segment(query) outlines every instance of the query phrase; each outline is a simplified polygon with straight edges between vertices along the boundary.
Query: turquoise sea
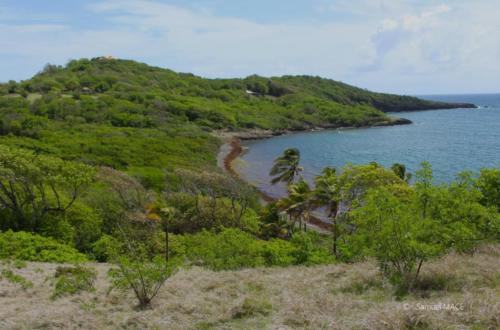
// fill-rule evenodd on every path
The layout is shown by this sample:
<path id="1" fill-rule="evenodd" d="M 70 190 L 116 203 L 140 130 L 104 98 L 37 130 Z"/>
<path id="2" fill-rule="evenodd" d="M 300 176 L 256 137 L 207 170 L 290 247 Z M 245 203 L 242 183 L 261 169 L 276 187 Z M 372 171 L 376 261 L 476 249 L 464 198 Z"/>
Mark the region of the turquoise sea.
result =
<path id="1" fill-rule="evenodd" d="M 274 197 L 280 197 L 284 192 L 284 187 L 270 185 L 268 173 L 274 159 L 286 148 L 295 147 L 300 149 L 305 178 L 310 180 L 326 166 L 340 167 L 348 163 L 360 164 L 375 161 L 385 166 L 389 166 L 396 162 L 405 164 L 410 172 L 415 172 L 422 161 L 426 160 L 432 164 L 436 182 L 448 182 L 454 179 L 456 174 L 464 170 L 478 171 L 481 167 L 500 167 L 500 94 L 476 94 L 474 95 L 447 95 L 419 96 L 427 99 L 454 102 L 468 102 L 476 104 L 479 108 L 471 109 L 436 110 L 395 113 L 391 115 L 410 119 L 414 124 L 400 126 L 329 130 L 291 134 L 263 140 L 249 141 L 242 144 L 249 149 L 235 164 L 237 170 L 243 177 Z"/>

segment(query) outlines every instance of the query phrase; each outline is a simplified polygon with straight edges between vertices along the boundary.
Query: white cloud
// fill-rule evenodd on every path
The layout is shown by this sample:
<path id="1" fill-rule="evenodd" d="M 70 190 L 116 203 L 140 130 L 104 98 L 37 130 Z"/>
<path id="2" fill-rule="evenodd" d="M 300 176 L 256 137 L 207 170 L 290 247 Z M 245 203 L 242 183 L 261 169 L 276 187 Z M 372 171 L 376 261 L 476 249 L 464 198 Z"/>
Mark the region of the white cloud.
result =
<path id="1" fill-rule="evenodd" d="M 365 73 L 364 80 L 368 81 L 383 73 L 386 86 L 399 84 L 400 88 L 418 91 L 418 87 L 424 92 L 465 92 L 498 91 L 498 85 L 492 82 L 492 76 L 500 74 L 500 64 L 497 59 L 500 41 L 492 35 L 500 33 L 500 24 L 498 20 L 500 8 L 491 5 L 493 1 L 482 1 L 463 3 L 457 1 L 455 5 L 440 5 L 427 8 L 419 13 L 403 14 L 398 17 L 392 17 L 381 21 L 379 27 L 372 37 L 373 45 L 377 52 L 370 66 L 360 68 Z"/>
<path id="2" fill-rule="evenodd" d="M 432 34 L 438 33 L 443 24 L 443 19 L 442 15 L 450 11 L 450 7 L 445 5 L 441 5 L 436 7 L 430 8 L 423 12 L 417 15 L 406 15 L 396 18 L 383 19 L 378 29 L 372 38 L 377 54 L 376 62 L 381 62 L 388 52 L 393 50 L 402 44 L 405 44 L 405 48 L 412 49 L 416 46 L 418 48 L 418 43 L 424 43 L 429 40 Z"/>

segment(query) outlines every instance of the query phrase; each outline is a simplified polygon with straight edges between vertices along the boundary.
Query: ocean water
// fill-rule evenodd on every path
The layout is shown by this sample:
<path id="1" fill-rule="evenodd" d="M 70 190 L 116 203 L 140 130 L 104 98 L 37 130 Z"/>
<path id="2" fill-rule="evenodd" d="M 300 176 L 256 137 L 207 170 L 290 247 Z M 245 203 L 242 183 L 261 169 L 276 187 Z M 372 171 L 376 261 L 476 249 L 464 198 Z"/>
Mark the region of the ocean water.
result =
<path id="1" fill-rule="evenodd" d="M 268 174 L 274 159 L 280 155 L 285 148 L 297 147 L 301 153 L 301 163 L 304 168 L 304 176 L 310 180 L 326 166 L 340 167 L 348 163 L 361 164 L 375 161 L 387 167 L 396 162 L 405 164 L 410 172 L 414 173 L 422 161 L 428 161 L 432 166 L 436 182 L 450 182 L 463 170 L 477 171 L 484 167 L 500 167 L 500 94 L 485 94 L 483 95 L 461 95 L 419 96 L 428 99 L 455 102 L 468 102 L 476 104 L 479 108 L 473 109 L 434 110 L 396 113 L 391 115 L 410 119 L 414 124 L 398 126 L 369 128 L 331 130 L 297 133 L 263 140 L 249 141 L 243 144 L 247 149 L 246 153 L 235 163 L 235 167 L 244 178 L 274 197 L 282 196 L 285 191 L 283 186 L 271 186 Z"/>

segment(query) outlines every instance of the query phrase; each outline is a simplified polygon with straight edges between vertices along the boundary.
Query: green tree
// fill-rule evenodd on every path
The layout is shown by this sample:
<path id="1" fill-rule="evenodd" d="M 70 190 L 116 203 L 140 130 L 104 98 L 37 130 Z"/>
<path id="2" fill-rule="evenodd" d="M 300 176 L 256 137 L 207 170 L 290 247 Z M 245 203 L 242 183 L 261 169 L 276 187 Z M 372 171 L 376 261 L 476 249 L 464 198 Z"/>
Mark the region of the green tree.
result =
<path id="1" fill-rule="evenodd" d="M 364 201 L 364 205 L 352 212 L 353 221 L 357 228 L 354 237 L 355 244 L 364 247 L 364 254 L 374 256 L 378 261 L 382 272 L 392 280 L 410 290 L 418 279 L 423 262 L 446 252 L 446 247 L 442 239 L 443 230 L 439 222 L 434 219 L 422 217 L 416 210 L 418 203 L 413 203 L 412 191 L 408 191 L 406 196 L 398 196 L 399 192 L 390 189 L 386 187 L 380 187 L 370 191 Z"/>
<path id="2" fill-rule="evenodd" d="M 292 221 L 290 222 L 289 235 L 293 232 L 297 219 L 299 222 L 299 229 L 306 231 L 307 229 L 307 222 L 309 222 L 310 216 L 314 206 L 314 198 L 313 191 L 309 185 L 305 180 L 302 179 L 298 182 L 288 186 L 288 196 L 279 200 L 277 203 L 278 208 L 287 213 Z M 305 227 L 301 227 L 303 223 Z"/>
<path id="3" fill-rule="evenodd" d="M 288 186 L 295 181 L 297 177 L 300 177 L 300 172 L 304 169 L 299 165 L 300 161 L 300 151 L 295 148 L 289 148 L 284 151 L 282 155 L 275 159 L 273 167 L 271 168 L 270 175 L 273 176 L 271 183 L 275 184 L 279 182 L 285 182 Z"/>
<path id="4" fill-rule="evenodd" d="M 286 217 L 282 215 L 280 210 L 278 207 L 277 202 L 271 202 L 261 209 L 259 217 L 261 223 L 260 227 L 260 236 L 265 239 L 276 238 L 285 238 L 288 233 L 289 224 L 286 220 Z"/>
<path id="5" fill-rule="evenodd" d="M 65 161 L 58 158 L 41 155 L 27 150 L 15 149 L 0 145 L 0 204 L 2 208 L 8 211 L 9 217 L 1 226 L 18 230 L 27 230 L 35 232 L 39 232 L 43 220 L 50 214 L 63 214 L 72 206 L 87 185 L 93 180 L 94 169 L 84 164 Z"/>
<path id="6" fill-rule="evenodd" d="M 404 183 L 395 173 L 375 163 L 364 165 L 355 165 L 349 164 L 344 167 L 340 175 L 338 175 L 338 181 L 341 204 L 342 204 L 343 212 L 345 212 L 361 203 L 369 190 L 378 187 Z"/>
<path id="7" fill-rule="evenodd" d="M 485 168 L 480 170 L 480 174 L 476 182 L 475 181 L 475 186 L 480 190 L 482 194 L 481 201 L 482 204 L 488 206 L 496 207 L 497 212 L 500 212 L 500 168 Z"/>
<path id="8" fill-rule="evenodd" d="M 340 201 L 340 189 L 336 169 L 331 167 L 323 168 L 322 175 L 316 176 L 315 181 L 314 199 L 317 206 L 325 207 L 328 217 L 332 223 L 332 235 L 333 243 L 332 250 L 334 255 L 338 258 L 338 252 L 337 243 L 341 233 L 341 229 L 338 220 L 338 213 Z"/>
<path id="9" fill-rule="evenodd" d="M 420 211 L 423 218 L 427 216 L 435 189 L 433 185 L 433 176 L 432 169 L 431 165 L 427 162 L 421 162 L 421 168 L 416 173 L 416 181 L 415 186 L 420 208 Z"/>
<path id="10" fill-rule="evenodd" d="M 391 166 L 391 169 L 398 177 L 406 182 L 408 182 L 410 181 L 412 176 L 411 173 L 407 172 L 405 164 L 395 163 Z"/>

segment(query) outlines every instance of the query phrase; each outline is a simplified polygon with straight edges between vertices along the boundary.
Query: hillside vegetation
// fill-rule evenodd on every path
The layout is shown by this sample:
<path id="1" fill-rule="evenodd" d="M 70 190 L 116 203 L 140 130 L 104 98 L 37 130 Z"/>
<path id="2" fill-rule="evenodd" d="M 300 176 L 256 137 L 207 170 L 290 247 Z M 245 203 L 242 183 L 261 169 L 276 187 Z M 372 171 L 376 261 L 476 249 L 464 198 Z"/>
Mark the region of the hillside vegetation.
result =
<path id="1" fill-rule="evenodd" d="M 498 243 L 500 239 L 500 168 L 459 173 L 453 182 L 435 185 L 430 164 L 424 162 L 416 173 L 408 173 L 403 163 L 386 168 L 376 163 L 325 169 L 309 183 L 301 175 L 300 150 L 287 148 L 270 169 L 273 183 L 287 185 L 287 196 L 263 206 L 254 188 L 217 168 L 216 157 L 222 141 L 215 137 L 221 132 L 279 132 L 320 127 L 387 125 L 401 123 L 384 112 L 390 111 L 473 106 L 430 102 L 411 97 L 374 93 L 326 79 L 305 76 L 266 78 L 253 76 L 242 79 L 205 79 L 130 61 L 98 58 L 71 61 L 64 67 L 49 65 L 30 80 L 0 84 L 0 328 L 119 328 L 337 328 L 401 327 L 417 328 L 465 325 L 491 329 L 499 326 L 499 319 L 491 310 L 491 302 L 498 293 Z M 429 302 L 463 302 L 466 314 L 445 314 L 445 318 L 394 310 L 399 299 L 414 302 L 421 298 Z M 330 224 L 323 230 L 311 230 L 312 211 L 323 209 Z"/>
<path id="2" fill-rule="evenodd" d="M 132 61 L 101 58 L 73 60 L 64 67 L 48 65 L 30 80 L 0 84 L 0 143 L 25 148 L 71 160 L 81 161 L 93 165 L 103 165 L 127 171 L 151 183 L 165 176 L 160 169 L 214 167 L 218 141 L 206 132 L 218 129 L 241 131 L 247 129 L 296 130 L 318 127 L 359 126 L 389 124 L 393 122 L 384 112 L 423 109 L 472 106 L 465 104 L 448 104 L 422 100 L 413 97 L 374 93 L 328 79 L 305 76 L 290 76 L 270 78 L 251 76 L 244 79 L 207 79 L 150 66 Z"/>
<path id="3" fill-rule="evenodd" d="M 34 93 L 38 95 L 58 94 L 69 98 L 54 103 L 54 97 L 34 103 L 34 115 L 43 114 L 48 115 L 49 119 L 63 120 L 70 115 L 72 120 L 90 123 L 108 123 L 116 127 L 160 127 L 165 124 L 179 124 L 192 123 L 211 129 L 240 129 L 249 128 L 284 129 L 300 129 L 316 126 L 353 126 L 377 124 L 387 119 L 381 112 L 473 106 L 469 104 L 451 104 L 422 100 L 414 97 L 375 93 L 332 80 L 308 76 L 289 76 L 268 78 L 256 76 L 251 76 L 244 79 L 205 79 L 189 74 L 179 73 L 131 61 L 99 58 L 91 60 L 70 61 L 65 67 L 48 65 L 43 71 L 31 79 L 20 83 L 10 82 L 1 88 L 3 94 L 15 93 L 25 95 Z"/>

